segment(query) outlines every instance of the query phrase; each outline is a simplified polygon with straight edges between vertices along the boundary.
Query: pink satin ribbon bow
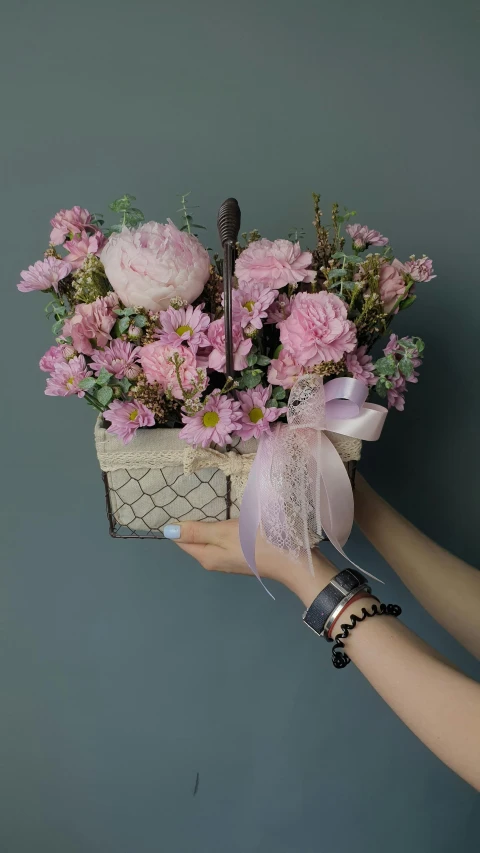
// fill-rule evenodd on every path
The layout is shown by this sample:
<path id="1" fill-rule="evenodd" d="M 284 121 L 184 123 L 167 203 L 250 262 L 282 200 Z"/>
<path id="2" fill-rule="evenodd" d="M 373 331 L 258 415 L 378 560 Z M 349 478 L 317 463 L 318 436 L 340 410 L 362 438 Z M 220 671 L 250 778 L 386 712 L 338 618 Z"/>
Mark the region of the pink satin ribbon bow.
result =
<path id="1" fill-rule="evenodd" d="M 323 530 L 332 544 L 343 557 L 358 568 L 342 550 L 352 530 L 354 514 L 353 492 L 347 471 L 335 447 L 328 437 L 326 431 L 362 440 L 375 441 L 380 437 L 387 411 L 383 406 L 366 403 L 369 388 L 360 381 L 350 378 L 335 378 L 324 385 L 322 377 L 311 373 L 299 378 L 291 390 L 288 406 L 287 424 L 277 424 L 267 433 L 261 435 L 256 456 L 247 483 L 242 502 L 239 523 L 240 542 L 245 559 L 256 577 L 260 580 L 255 557 L 255 546 L 258 527 L 270 543 L 286 552 L 294 560 L 305 558 L 313 574 L 311 547 L 321 536 Z"/>

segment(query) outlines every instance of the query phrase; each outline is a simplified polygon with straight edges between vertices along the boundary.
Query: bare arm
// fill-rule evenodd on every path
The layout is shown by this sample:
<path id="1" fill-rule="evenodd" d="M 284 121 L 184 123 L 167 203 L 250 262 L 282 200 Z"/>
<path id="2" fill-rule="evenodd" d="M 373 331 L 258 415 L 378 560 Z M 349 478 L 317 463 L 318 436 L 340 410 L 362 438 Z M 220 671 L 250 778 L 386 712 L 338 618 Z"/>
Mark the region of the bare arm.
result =
<path id="1" fill-rule="evenodd" d="M 446 551 L 423 534 L 382 499 L 362 478 L 358 476 L 355 500 L 355 518 L 362 531 L 376 549 L 392 567 L 412 593 L 432 616 L 471 653 L 480 659 L 480 572 Z"/>
<path id="2" fill-rule="evenodd" d="M 480 685 L 456 670 L 405 626 L 389 616 L 378 616 L 357 626 L 345 643 L 347 653 L 376 690 L 402 720 L 433 753 L 470 784 L 480 790 Z M 251 574 L 243 558 L 238 539 L 238 522 L 231 521 L 218 523 L 186 523 L 178 527 L 180 547 L 195 558 L 207 569 L 244 574 Z M 262 575 L 285 584 L 308 606 L 338 570 L 317 551 L 314 555 L 315 577 L 311 577 L 306 567 L 291 562 L 261 539 L 257 543 L 257 564 Z M 352 605 L 351 611 L 360 615 L 362 606 L 371 607 L 371 598 Z M 330 654 L 330 647 L 320 641 L 319 653 Z M 348 621 L 348 610 L 340 621 Z"/>

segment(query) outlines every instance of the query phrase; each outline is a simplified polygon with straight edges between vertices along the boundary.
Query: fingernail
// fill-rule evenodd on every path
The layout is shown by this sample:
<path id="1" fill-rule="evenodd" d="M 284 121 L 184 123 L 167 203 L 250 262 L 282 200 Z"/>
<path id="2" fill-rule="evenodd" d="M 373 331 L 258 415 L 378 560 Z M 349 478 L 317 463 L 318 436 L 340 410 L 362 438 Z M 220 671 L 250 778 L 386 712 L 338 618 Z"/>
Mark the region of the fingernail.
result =
<path id="1" fill-rule="evenodd" d="M 167 524 L 163 529 L 163 534 L 165 538 L 174 540 L 180 538 L 181 529 L 179 524 Z"/>

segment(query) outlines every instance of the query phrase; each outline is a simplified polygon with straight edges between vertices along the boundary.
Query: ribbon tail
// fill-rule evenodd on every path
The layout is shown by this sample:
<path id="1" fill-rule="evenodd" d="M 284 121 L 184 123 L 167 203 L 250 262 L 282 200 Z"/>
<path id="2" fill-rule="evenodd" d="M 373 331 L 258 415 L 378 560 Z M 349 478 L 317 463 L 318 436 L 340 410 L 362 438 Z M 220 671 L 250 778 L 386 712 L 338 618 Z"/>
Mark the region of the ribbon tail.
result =
<path id="1" fill-rule="evenodd" d="M 256 539 L 261 520 L 260 499 L 260 476 L 262 460 L 262 440 L 260 440 L 258 449 L 250 471 L 242 500 L 239 521 L 239 535 L 241 548 L 248 566 L 271 598 L 275 599 L 263 582 L 258 571 L 255 554 L 256 546 Z"/>

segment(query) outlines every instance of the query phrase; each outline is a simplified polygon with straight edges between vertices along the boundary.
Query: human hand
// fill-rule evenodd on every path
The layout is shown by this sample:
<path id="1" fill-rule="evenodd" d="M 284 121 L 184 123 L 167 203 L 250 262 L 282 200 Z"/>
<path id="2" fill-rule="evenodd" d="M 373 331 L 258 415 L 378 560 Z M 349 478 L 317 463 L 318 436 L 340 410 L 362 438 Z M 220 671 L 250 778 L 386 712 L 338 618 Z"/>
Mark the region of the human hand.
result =
<path id="1" fill-rule="evenodd" d="M 244 558 L 239 541 L 238 519 L 221 522 L 187 522 L 169 525 L 164 530 L 164 535 L 176 542 L 180 548 L 193 557 L 206 569 L 216 571 L 253 576 Z M 269 543 L 258 533 L 256 545 L 256 563 L 261 576 L 282 583 L 301 599 L 307 607 L 337 573 L 336 567 L 315 548 L 312 553 L 314 575 L 313 577 L 306 562 L 302 563 L 293 560 Z"/>

